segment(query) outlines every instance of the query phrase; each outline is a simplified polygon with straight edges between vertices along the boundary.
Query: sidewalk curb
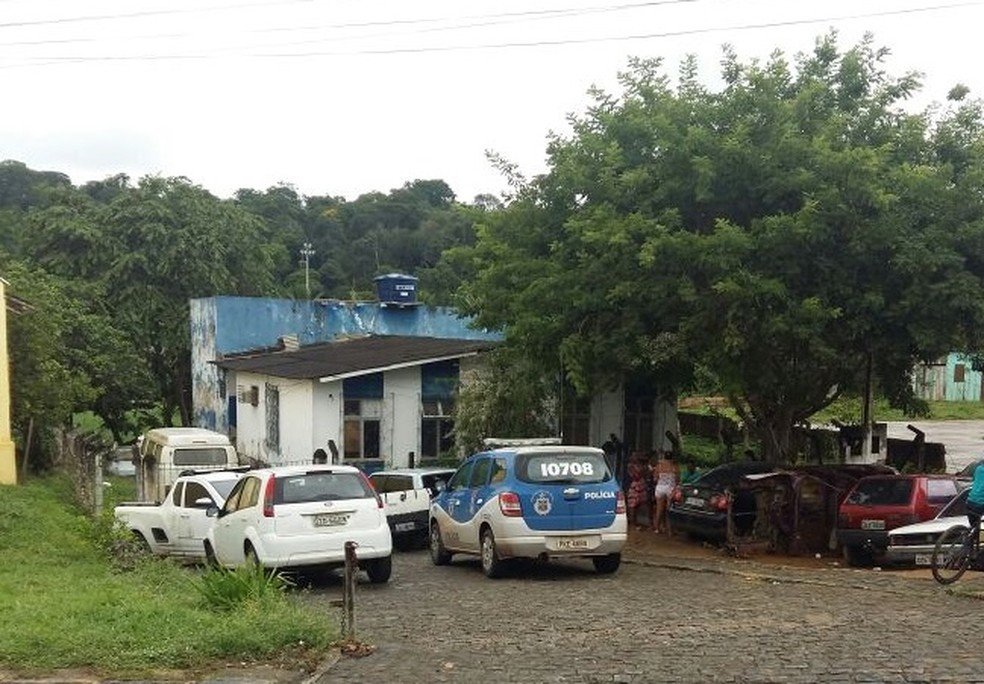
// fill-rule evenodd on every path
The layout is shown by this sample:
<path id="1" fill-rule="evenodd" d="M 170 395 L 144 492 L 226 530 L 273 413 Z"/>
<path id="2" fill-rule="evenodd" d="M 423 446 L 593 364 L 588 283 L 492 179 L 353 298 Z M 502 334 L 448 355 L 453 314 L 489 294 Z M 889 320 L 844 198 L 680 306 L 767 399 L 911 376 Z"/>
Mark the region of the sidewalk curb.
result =
<path id="1" fill-rule="evenodd" d="M 316 684 L 337 664 L 341 657 L 340 651 L 334 649 L 322 662 L 315 671 L 303 680 L 300 684 Z"/>

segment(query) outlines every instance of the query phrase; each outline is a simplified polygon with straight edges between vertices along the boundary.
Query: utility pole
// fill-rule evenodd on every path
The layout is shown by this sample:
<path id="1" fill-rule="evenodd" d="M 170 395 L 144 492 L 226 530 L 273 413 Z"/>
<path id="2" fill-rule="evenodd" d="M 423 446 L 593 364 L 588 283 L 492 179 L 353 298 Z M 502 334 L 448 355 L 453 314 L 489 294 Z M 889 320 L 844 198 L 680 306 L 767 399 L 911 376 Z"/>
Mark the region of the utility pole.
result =
<path id="1" fill-rule="evenodd" d="M 305 269 L 305 282 L 307 298 L 311 299 L 310 286 L 309 269 L 310 257 L 315 254 L 315 249 L 314 251 L 310 242 L 304 242 L 300 252 Z"/>

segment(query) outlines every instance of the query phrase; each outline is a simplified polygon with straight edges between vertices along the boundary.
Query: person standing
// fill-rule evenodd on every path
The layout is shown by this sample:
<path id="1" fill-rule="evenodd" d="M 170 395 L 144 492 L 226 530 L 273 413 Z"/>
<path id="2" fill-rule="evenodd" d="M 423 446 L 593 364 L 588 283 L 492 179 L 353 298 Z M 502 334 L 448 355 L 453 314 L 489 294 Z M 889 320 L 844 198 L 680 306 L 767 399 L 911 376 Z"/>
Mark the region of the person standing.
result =
<path id="1" fill-rule="evenodd" d="M 973 540 L 974 534 L 979 534 L 982 515 L 984 515 L 984 464 L 979 464 L 974 470 L 972 484 L 967 497 L 966 506 L 966 511 L 970 528 L 972 534 L 968 536 L 968 540 Z"/>
<path id="2" fill-rule="evenodd" d="M 663 533 L 670 534 L 668 515 L 668 509 L 670 498 L 679 481 L 679 471 L 677 465 L 672 458 L 672 454 L 667 452 L 660 452 L 652 469 L 654 486 L 653 493 L 653 510 L 652 514 L 654 531 L 658 534 Z"/>

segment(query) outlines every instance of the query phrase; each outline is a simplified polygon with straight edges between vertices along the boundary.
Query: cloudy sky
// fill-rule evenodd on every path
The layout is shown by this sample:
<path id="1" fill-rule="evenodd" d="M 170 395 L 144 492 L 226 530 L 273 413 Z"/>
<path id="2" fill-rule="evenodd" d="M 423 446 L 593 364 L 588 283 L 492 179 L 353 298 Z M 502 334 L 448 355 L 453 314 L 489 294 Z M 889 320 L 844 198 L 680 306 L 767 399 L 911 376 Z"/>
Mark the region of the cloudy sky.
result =
<path id="1" fill-rule="evenodd" d="M 464 202 L 484 192 L 499 193 L 506 184 L 485 158 L 489 149 L 516 163 L 527 176 L 543 171 L 547 133 L 566 131 L 565 115 L 587 107 L 586 90 L 593 84 L 617 93 L 616 77 L 630 56 L 663 56 L 672 74 L 684 54 L 697 54 L 709 83 L 713 83 L 723 43 L 732 44 L 743 58 L 765 57 L 777 47 L 791 55 L 811 48 L 817 36 L 835 27 L 847 46 L 869 31 L 891 51 L 890 72 L 923 71 L 925 86 L 914 107 L 944 101 L 949 88 L 960 81 L 984 97 L 980 31 L 984 23 L 984 0 L 827 0 L 823 2 L 747 0 L 457 0 L 0 0 L 0 82 L 5 102 L 0 119 L 0 159 L 16 159 L 35 169 L 66 172 L 76 184 L 116 174 L 185 176 L 223 197 L 240 188 L 263 189 L 283 181 L 307 195 L 340 195 L 352 199 L 364 192 L 391 190 L 412 179 L 443 178 Z"/>

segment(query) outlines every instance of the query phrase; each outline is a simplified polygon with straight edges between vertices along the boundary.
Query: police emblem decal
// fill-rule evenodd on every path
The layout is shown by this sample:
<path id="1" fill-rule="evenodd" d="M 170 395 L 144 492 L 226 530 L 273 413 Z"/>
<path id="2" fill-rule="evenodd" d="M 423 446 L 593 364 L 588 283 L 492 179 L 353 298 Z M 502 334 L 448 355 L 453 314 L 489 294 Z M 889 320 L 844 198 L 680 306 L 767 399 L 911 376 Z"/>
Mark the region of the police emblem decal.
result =
<path id="1" fill-rule="evenodd" d="M 548 515 L 552 509 L 552 498 L 549 492 L 543 491 L 539 491 L 532 496 L 532 504 L 535 512 L 542 516 Z"/>

